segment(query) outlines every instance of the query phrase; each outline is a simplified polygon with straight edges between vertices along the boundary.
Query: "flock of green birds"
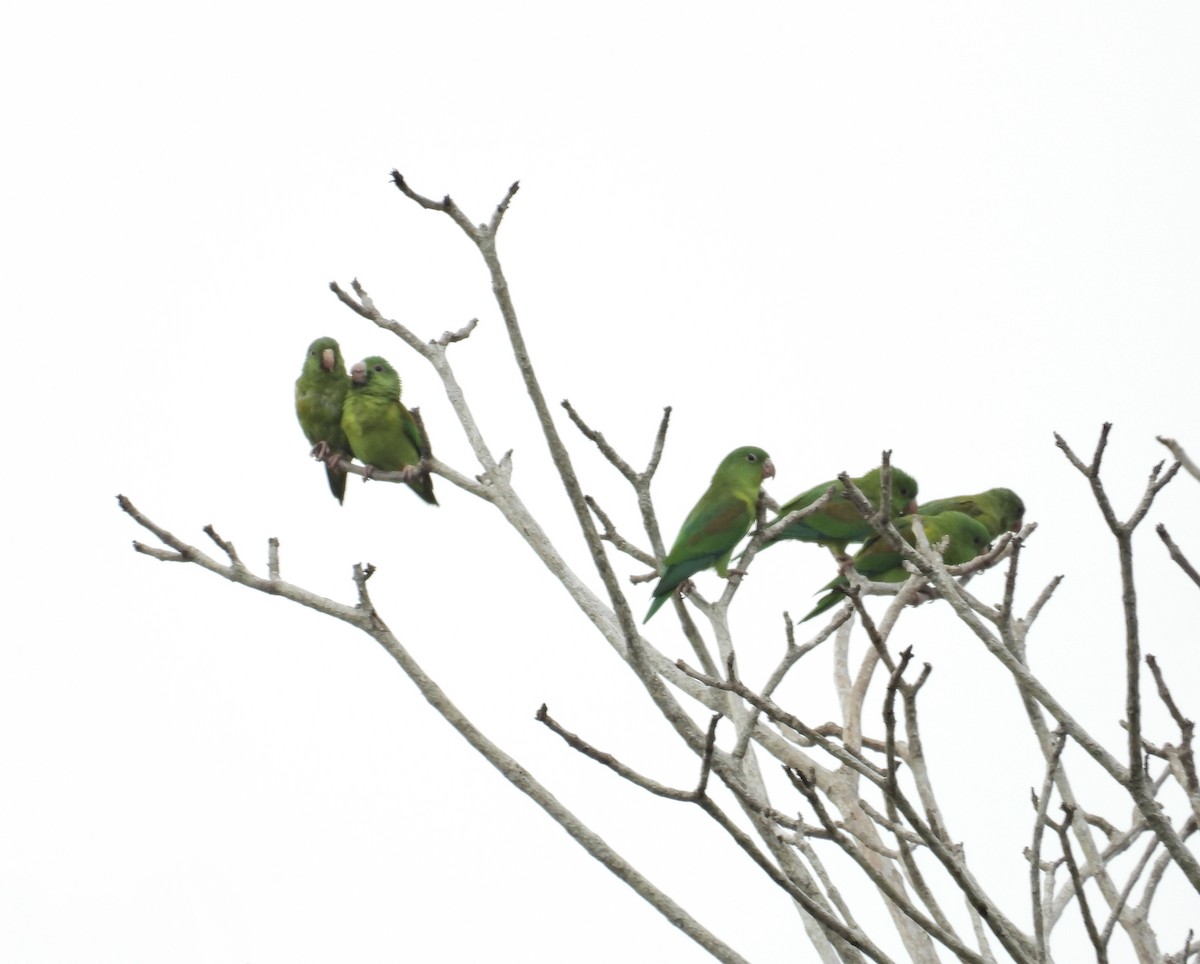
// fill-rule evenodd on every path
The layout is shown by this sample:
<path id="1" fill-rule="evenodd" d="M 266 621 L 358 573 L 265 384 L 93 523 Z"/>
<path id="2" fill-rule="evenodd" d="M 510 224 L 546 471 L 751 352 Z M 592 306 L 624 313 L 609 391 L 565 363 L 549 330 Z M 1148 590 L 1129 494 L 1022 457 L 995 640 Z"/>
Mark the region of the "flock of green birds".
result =
<path id="1" fill-rule="evenodd" d="M 647 621 L 690 576 L 712 566 L 723 579 L 728 576 L 732 551 L 753 525 L 762 481 L 775 475 L 773 463 L 763 448 L 745 447 L 732 451 L 719 465 L 710 485 L 689 514 L 664 562 L 665 571 L 653 593 L 654 599 L 643 622 Z M 914 516 L 920 515 L 926 536 L 932 545 L 947 537 L 943 560 L 951 566 L 967 562 L 988 549 L 991 540 L 1007 530 L 1020 530 L 1025 506 L 1011 489 L 996 488 L 977 494 L 937 500 L 917 505 L 917 481 L 897 467 L 892 469 L 890 515 L 903 538 L 912 546 L 917 542 L 912 527 Z M 863 543 L 850 562 L 858 573 L 875 582 L 904 582 L 909 576 L 900 553 L 878 533 L 855 507 L 837 479 L 816 485 L 782 505 L 768 527 L 784 519 L 789 513 L 810 506 L 832 487 L 836 490 L 817 511 L 784 527 L 779 533 L 763 544 L 762 549 L 786 540 L 816 543 L 843 557 L 849 543 Z M 803 621 L 809 620 L 835 605 L 850 582 L 843 573 L 822 587 L 825 594 Z M 882 467 L 851 480 L 877 510 L 882 502 Z"/>
<path id="2" fill-rule="evenodd" d="M 345 498 L 346 474 L 338 462 L 352 456 L 363 462 L 368 479 L 376 470 L 397 471 L 424 502 L 437 505 L 430 476 L 418 466 L 428 447 L 419 423 L 400 401 L 401 381 L 395 369 L 382 357 L 371 356 L 353 365 L 348 374 L 336 340 L 324 336 L 310 344 L 301 374 L 295 385 L 296 413 L 315 457 L 325 460 L 329 487 L 340 503 Z M 711 567 L 723 578 L 729 577 L 732 552 L 754 523 L 762 482 L 776 473 L 771 459 L 761 447 L 742 447 L 731 452 L 719 465 L 708 488 L 690 512 L 663 563 L 663 572 L 644 623 L 695 574 Z M 1020 530 L 1025 507 L 1014 491 L 1004 488 L 917 504 L 917 481 L 895 466 L 891 473 L 890 517 L 905 540 L 914 546 L 913 517 L 919 514 L 930 545 L 947 539 L 943 560 L 951 566 L 967 562 L 988 549 L 990 542 L 1006 530 Z M 835 491 L 817 511 L 786 526 L 761 548 L 789 540 L 816 543 L 844 559 L 848 545 L 862 543 L 850 562 L 858 573 L 874 582 L 904 582 L 909 576 L 899 552 L 877 534 L 835 479 L 816 485 L 781 506 L 771 526 L 796 510 L 807 508 L 834 486 Z M 825 594 L 803 619 L 811 619 L 835 605 L 850 582 L 843 573 L 821 588 Z M 882 468 L 875 468 L 852 481 L 877 510 L 883 500 Z"/>

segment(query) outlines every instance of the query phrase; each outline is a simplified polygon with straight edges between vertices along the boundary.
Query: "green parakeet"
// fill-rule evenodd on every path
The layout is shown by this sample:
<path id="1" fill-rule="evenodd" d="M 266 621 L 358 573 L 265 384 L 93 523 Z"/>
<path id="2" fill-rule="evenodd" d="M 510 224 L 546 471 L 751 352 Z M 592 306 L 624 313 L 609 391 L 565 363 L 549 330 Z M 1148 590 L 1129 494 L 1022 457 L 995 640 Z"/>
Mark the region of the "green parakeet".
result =
<path id="1" fill-rule="evenodd" d="M 846 544 L 861 542 L 874 534 L 874 530 L 853 506 L 837 479 L 815 486 L 782 505 L 775 521 L 814 502 L 833 485 L 838 489 L 819 511 L 790 525 L 767 546 L 788 539 L 819 543 L 830 548 L 839 556 L 845 555 Z M 918 490 L 917 482 L 905 472 L 893 466 L 891 512 L 892 519 L 916 511 L 915 497 Z M 877 508 L 882 499 L 881 466 L 852 481 Z"/>
<path id="2" fill-rule="evenodd" d="M 994 488 L 978 494 L 930 501 L 920 506 L 918 512 L 923 515 L 932 515 L 947 511 L 960 511 L 976 519 L 983 524 L 993 539 L 1006 531 L 1019 531 L 1022 525 L 1025 508 L 1022 501 L 1016 493 L 1006 488 Z"/>
<path id="3" fill-rule="evenodd" d="M 766 451 L 755 447 L 744 447 L 735 450 L 725 457 L 716 470 L 709 487 L 686 518 L 672 547 L 663 562 L 665 570 L 653 593 L 654 598 L 644 621 L 648 621 L 682 583 L 695 573 L 714 566 L 721 578 L 727 578 L 730 558 L 733 549 L 749 529 L 755 518 L 762 481 L 775 475 L 775 468 Z"/>
<path id="4" fill-rule="evenodd" d="M 932 516 L 921 515 L 924 530 L 930 544 L 935 546 L 944 536 L 949 536 L 949 544 L 942 557 L 946 565 L 958 565 L 969 561 L 988 549 L 990 538 L 988 531 L 980 522 L 961 512 L 948 511 Z M 877 534 L 868 539 L 852 559 L 855 570 L 870 580 L 877 582 L 903 582 L 912 574 L 904 568 L 902 555 L 885 539 Z M 829 591 L 802 621 L 807 621 L 834 606 L 845 595 L 838 590 L 849 585 L 846 575 L 840 575 L 822 588 Z M 895 527 L 910 545 L 916 545 L 916 539 L 912 529 L 913 516 L 909 515 L 895 521 Z"/>
<path id="5" fill-rule="evenodd" d="M 295 406 L 298 419 L 306 438 L 314 446 L 313 455 L 327 462 L 326 472 L 330 489 L 339 502 L 344 500 L 347 474 L 334 468 L 337 458 L 350 456 L 350 448 L 341 425 L 343 403 L 348 391 L 349 381 L 337 341 L 329 336 L 317 339 L 309 346 L 302 371 L 295 384 Z"/>
<path id="6" fill-rule="evenodd" d="M 350 387 L 343 406 L 341 424 L 352 452 L 367 468 L 367 478 L 377 469 L 388 471 L 404 471 L 408 486 L 428 503 L 436 505 L 431 478 L 417 469 L 425 443 L 415 419 L 400 401 L 401 381 L 395 369 L 382 357 L 372 356 L 354 364 L 350 371 Z"/>

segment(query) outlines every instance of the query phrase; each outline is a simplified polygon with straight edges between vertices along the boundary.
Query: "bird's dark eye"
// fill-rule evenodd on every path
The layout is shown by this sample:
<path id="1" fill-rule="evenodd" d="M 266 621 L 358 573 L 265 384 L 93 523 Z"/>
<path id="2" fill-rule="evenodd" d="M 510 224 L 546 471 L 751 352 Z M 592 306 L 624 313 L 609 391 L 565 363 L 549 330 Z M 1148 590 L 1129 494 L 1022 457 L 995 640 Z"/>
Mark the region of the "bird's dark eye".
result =
<path id="1" fill-rule="evenodd" d="M 757 456 L 752 453 L 751 453 L 747 455 L 747 459 L 752 462 L 757 461 Z"/>
<path id="2" fill-rule="evenodd" d="M 382 369 L 382 365 L 377 365 L 373 368 L 376 372 L 380 372 L 384 369 Z"/>

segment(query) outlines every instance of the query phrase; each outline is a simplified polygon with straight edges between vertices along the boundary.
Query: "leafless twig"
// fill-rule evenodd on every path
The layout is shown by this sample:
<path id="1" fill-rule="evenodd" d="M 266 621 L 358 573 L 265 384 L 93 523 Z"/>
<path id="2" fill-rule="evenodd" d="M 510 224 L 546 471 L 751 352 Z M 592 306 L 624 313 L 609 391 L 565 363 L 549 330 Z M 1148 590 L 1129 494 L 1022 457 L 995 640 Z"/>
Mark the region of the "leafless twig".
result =
<path id="1" fill-rule="evenodd" d="M 1068 832 L 1074 813 L 1074 808 L 1063 803 L 1062 808 L 1065 815 L 1064 820 L 1058 823 L 1047 820 L 1048 825 L 1058 833 L 1066 863 L 1073 882 L 1086 930 L 1096 952 L 1098 964 L 1107 964 L 1107 948 L 1096 926 L 1087 900 L 1083 890 L 1083 881 L 1076 863 Z"/>
<path id="2" fill-rule="evenodd" d="M 1171 557 L 1189 577 L 1200 587 L 1200 574 L 1190 562 L 1170 536 L 1164 524 L 1160 523 L 1155 527 L 1158 535 L 1167 547 Z"/>
<path id="3" fill-rule="evenodd" d="M 428 702 L 479 752 L 515 786 L 530 797 L 592 855 L 710 953 L 721 960 L 744 964 L 744 959 L 716 937 L 654 885 L 565 807 L 523 767 L 480 732 L 424 671 L 386 626 L 367 596 L 366 585 L 371 569 L 354 566 L 354 578 L 360 602 L 353 606 L 322 597 L 277 578 L 265 578 L 254 574 L 238 562 L 222 565 L 155 524 L 123 496 L 117 496 L 122 510 L 176 552 L 179 560 L 191 562 L 230 581 L 272 595 L 277 595 L 348 623 L 374 637 L 416 685 Z"/>
<path id="4" fill-rule="evenodd" d="M 1161 462 L 1152 469 L 1141 501 L 1125 522 L 1120 522 L 1116 516 L 1099 475 L 1100 464 L 1112 423 L 1104 423 L 1091 466 L 1085 466 L 1060 435 L 1055 433 L 1056 442 L 1071 462 L 1089 481 L 1095 500 L 1118 545 L 1126 635 L 1126 725 L 1128 732 L 1128 778 L 1125 784 L 1151 828 L 1161 840 L 1195 889 L 1200 892 L 1200 861 L 1183 844 L 1179 836 L 1149 794 L 1143 760 L 1140 691 L 1140 644 L 1137 603 L 1133 572 L 1132 533 L 1149 509 L 1156 495 L 1175 476 L 1181 464 L 1177 462 L 1163 474 Z"/>
<path id="5" fill-rule="evenodd" d="M 1193 462 L 1180 444 L 1173 438 L 1161 436 L 1156 436 L 1157 440 L 1169 449 L 1174 457 L 1183 467 L 1188 472 L 1195 478 L 1200 479 L 1200 468 Z"/>

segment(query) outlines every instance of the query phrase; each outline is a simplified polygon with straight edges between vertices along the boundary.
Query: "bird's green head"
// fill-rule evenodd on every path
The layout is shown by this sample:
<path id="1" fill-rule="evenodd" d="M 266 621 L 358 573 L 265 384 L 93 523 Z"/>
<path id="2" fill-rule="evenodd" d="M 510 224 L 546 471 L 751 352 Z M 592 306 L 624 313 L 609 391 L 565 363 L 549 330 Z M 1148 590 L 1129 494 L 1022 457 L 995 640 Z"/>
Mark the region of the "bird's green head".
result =
<path id="1" fill-rule="evenodd" d="M 775 477 L 775 467 L 768 454 L 761 448 L 747 446 L 735 450 L 723 459 L 714 475 L 714 479 L 742 479 L 751 480 L 757 485 L 767 478 Z"/>
<path id="2" fill-rule="evenodd" d="M 381 356 L 371 356 L 354 364 L 350 369 L 351 391 L 357 391 L 372 395 L 385 396 L 391 398 L 399 398 L 401 391 L 401 379 L 395 369 Z"/>
<path id="3" fill-rule="evenodd" d="M 947 564 L 961 564 L 988 550 L 991 538 L 989 531 L 980 521 L 962 512 L 954 511 L 947 511 L 930 518 L 938 527 L 942 533 L 950 536 L 950 545 L 943 558 Z"/>
<path id="4" fill-rule="evenodd" d="M 999 522 L 1002 528 L 1018 532 L 1022 526 L 1025 507 L 1019 496 L 1012 490 L 1005 488 L 996 488 L 987 493 L 994 496 L 996 504 L 998 508 Z"/>
<path id="5" fill-rule="evenodd" d="M 916 498 L 918 487 L 917 481 L 898 467 L 892 466 L 892 491 L 893 511 L 899 513 L 913 513 L 917 510 Z"/>
<path id="6" fill-rule="evenodd" d="M 898 467 L 892 465 L 891 472 L 892 498 L 891 503 L 891 515 L 895 517 L 914 514 L 917 510 L 915 498 L 918 491 L 918 486 L 916 480 Z M 857 483 L 864 495 L 874 504 L 878 506 L 882 497 L 882 467 L 876 467 L 862 477 Z"/>
<path id="7" fill-rule="evenodd" d="M 324 337 L 314 340 L 309 346 L 304 365 L 304 375 L 316 375 L 320 373 L 331 374 L 345 379 L 346 373 L 344 364 L 337 341 L 330 337 Z"/>

